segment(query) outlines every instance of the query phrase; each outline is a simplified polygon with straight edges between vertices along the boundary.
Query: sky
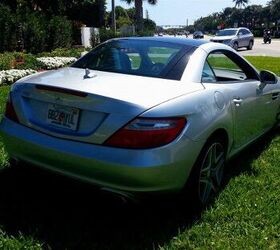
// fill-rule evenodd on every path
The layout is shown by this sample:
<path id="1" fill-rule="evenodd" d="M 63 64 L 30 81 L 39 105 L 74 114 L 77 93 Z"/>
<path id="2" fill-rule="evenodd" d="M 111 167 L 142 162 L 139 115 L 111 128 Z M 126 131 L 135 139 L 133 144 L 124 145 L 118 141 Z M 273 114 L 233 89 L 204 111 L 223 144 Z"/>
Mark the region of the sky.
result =
<path id="1" fill-rule="evenodd" d="M 144 17 L 147 9 L 149 14 L 150 19 L 154 20 L 157 25 L 186 25 L 188 20 L 188 24 L 193 24 L 194 21 L 200 17 L 204 17 L 215 12 L 219 12 L 228 7 L 234 7 L 234 3 L 230 0 L 158 0 L 158 4 L 156 6 L 152 6 L 148 4 L 144 2 L 143 9 Z M 249 0 L 249 5 L 257 4 L 265 6 L 269 0 Z M 115 5 L 118 6 L 119 5 L 125 8 L 133 7 L 135 5 L 128 5 L 120 0 L 115 0 Z M 111 11 L 111 0 L 107 0 L 107 11 Z"/>

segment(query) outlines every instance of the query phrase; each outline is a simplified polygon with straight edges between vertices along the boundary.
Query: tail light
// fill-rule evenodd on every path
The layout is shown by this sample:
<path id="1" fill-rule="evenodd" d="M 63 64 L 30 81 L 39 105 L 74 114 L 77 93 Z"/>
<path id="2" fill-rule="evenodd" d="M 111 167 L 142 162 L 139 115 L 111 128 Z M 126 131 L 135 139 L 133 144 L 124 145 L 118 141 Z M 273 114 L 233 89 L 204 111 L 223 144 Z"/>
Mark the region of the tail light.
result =
<path id="1" fill-rule="evenodd" d="M 186 124 L 186 118 L 137 118 L 122 128 L 114 134 L 106 141 L 103 145 L 115 147 L 137 149 L 152 148 L 162 146 L 167 144 L 175 140 L 182 131 Z"/>
<path id="2" fill-rule="evenodd" d="M 13 105 L 11 95 L 9 95 L 9 97 L 6 103 L 6 105 L 5 116 L 9 119 L 13 121 L 18 123 L 19 121 Z"/>

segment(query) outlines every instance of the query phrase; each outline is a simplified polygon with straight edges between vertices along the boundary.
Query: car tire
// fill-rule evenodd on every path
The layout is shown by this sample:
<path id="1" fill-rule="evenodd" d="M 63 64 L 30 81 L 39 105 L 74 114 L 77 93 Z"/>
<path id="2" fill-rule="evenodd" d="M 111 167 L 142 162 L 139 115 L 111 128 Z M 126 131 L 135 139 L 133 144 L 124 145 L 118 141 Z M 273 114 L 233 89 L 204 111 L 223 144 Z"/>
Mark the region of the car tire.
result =
<path id="1" fill-rule="evenodd" d="M 191 199 L 192 205 L 198 208 L 202 208 L 211 202 L 220 189 L 222 184 L 223 176 L 224 169 L 226 160 L 226 144 L 222 138 L 217 137 L 209 140 L 203 148 L 191 172 L 189 180 L 186 185 L 187 199 Z"/>
<path id="2" fill-rule="evenodd" d="M 253 46 L 253 42 L 252 39 L 249 43 L 248 48 L 247 46 L 247 50 L 252 50 Z"/>
<path id="3" fill-rule="evenodd" d="M 233 49 L 237 51 L 239 47 L 237 42 L 234 42 L 233 47 Z"/>

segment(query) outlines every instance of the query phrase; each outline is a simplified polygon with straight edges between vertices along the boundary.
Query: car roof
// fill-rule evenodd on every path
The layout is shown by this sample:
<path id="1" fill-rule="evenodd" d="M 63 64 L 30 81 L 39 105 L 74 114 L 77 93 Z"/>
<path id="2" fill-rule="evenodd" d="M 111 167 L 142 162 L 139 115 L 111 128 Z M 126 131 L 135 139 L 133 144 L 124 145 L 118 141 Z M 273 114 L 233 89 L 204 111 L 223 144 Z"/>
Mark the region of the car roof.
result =
<path id="1" fill-rule="evenodd" d="M 248 28 L 244 27 L 240 27 L 236 28 L 226 28 L 222 30 L 236 30 L 243 29 L 250 30 Z"/>
<path id="2" fill-rule="evenodd" d="M 221 29 L 224 30 L 237 30 L 241 28 L 224 28 L 226 29 Z"/>
<path id="3" fill-rule="evenodd" d="M 123 38 L 117 38 L 112 40 L 125 40 L 144 41 L 154 41 L 171 43 L 176 44 L 184 45 L 188 46 L 197 47 L 201 46 L 202 44 L 209 43 L 209 41 L 201 39 L 200 40 L 187 38 L 168 37 L 127 37 Z"/>

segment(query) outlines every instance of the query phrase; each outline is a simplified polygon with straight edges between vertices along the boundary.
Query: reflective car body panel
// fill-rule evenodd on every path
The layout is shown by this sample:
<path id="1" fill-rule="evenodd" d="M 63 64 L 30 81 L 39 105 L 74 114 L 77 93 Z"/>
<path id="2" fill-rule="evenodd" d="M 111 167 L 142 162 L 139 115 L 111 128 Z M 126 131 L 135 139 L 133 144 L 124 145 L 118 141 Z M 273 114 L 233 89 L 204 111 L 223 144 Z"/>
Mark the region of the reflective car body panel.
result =
<path id="1" fill-rule="evenodd" d="M 231 157 L 275 125 L 277 121 L 276 117 L 280 110 L 280 83 L 268 84 L 261 90 L 259 73 L 253 66 L 226 45 L 188 39 L 144 38 L 123 39 L 120 51 L 128 54 L 132 62 L 138 54 L 136 50 L 125 48 L 126 41 L 141 42 L 158 41 L 157 46 L 162 42 L 164 49 L 153 48 L 153 53 L 144 53 L 142 59 L 142 63 L 157 64 L 156 60 L 163 62 L 162 57 L 168 53 L 168 60 L 164 60 L 167 66 L 173 59 L 174 45 L 185 45 L 192 48 L 184 51 L 188 56 L 180 55 L 172 69 L 175 73 L 181 71 L 177 68 L 184 65 L 180 79 L 167 79 L 162 76 L 144 76 L 91 69 L 91 77 L 85 78 L 85 69 L 74 67 L 43 73 L 22 79 L 12 87 L 11 98 L 18 121 L 14 121 L 7 113 L 1 123 L 0 130 L 9 155 L 13 158 L 96 184 L 101 187 L 128 192 L 175 192 L 183 188 L 200 153 L 209 138 L 218 133 L 223 133 L 227 138 L 227 159 Z M 170 143 L 156 147 L 135 149 L 110 146 L 106 142 L 121 130 L 136 120 L 150 121 L 155 120 L 162 121 L 183 118 L 187 123 Z M 79 110 L 79 119 L 75 129 L 55 124 L 56 120 L 48 118 L 49 110 L 55 105 Z M 136 130 L 142 131 L 141 123 L 137 123 Z M 152 62 L 143 62 L 148 59 L 147 55 L 152 57 Z M 170 51 L 166 43 L 171 43 L 173 47 Z M 169 126 L 165 122 L 156 125 Z M 134 64 L 132 71 L 138 70 Z M 181 60 L 187 60 L 182 65 Z"/>
<path id="2" fill-rule="evenodd" d="M 210 41 L 220 43 L 222 43 L 232 47 L 236 49 L 244 47 L 246 47 L 250 49 L 252 48 L 250 44 L 250 43 L 254 44 L 254 36 L 249 29 L 240 27 L 242 28 L 235 28 L 220 30 L 217 34 L 217 35 L 210 39 Z"/>

